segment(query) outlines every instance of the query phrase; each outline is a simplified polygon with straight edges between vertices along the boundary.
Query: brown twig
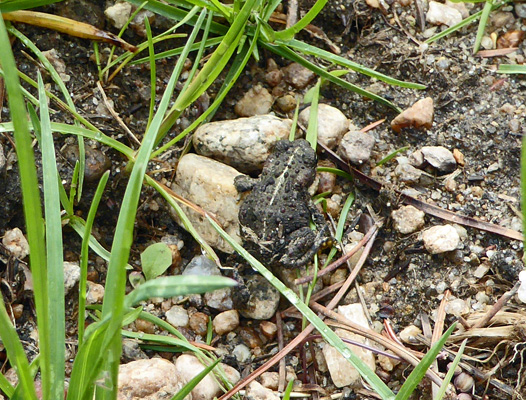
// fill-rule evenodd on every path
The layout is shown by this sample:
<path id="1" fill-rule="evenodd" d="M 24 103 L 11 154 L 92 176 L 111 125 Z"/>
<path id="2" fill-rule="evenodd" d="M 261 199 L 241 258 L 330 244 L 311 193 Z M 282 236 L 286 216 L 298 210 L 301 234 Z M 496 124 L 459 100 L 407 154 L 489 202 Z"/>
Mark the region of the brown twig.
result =
<path id="1" fill-rule="evenodd" d="M 506 292 L 502 295 L 488 312 L 481 318 L 476 321 L 471 327 L 471 329 L 481 328 L 487 325 L 490 321 L 504 306 L 517 292 L 522 282 L 517 282 L 511 290 Z"/>

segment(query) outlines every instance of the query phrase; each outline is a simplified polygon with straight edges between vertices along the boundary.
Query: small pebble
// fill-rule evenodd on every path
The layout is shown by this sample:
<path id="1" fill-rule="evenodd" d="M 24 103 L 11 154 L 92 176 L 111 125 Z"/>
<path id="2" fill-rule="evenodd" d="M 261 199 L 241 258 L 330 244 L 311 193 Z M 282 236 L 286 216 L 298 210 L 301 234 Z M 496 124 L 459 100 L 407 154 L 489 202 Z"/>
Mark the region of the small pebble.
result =
<path id="1" fill-rule="evenodd" d="M 19 228 L 14 228 L 14 229 L 6 231 L 2 240 L 2 243 L 11 254 L 15 257 L 19 259 L 24 259 L 29 253 L 29 245 L 27 240 Z"/>
<path id="2" fill-rule="evenodd" d="M 138 331 L 150 334 L 154 334 L 155 332 L 155 326 L 152 322 L 141 319 L 137 319 L 135 322 L 135 327 L 136 327 Z"/>
<path id="3" fill-rule="evenodd" d="M 112 6 L 108 7 L 104 12 L 104 13 L 109 20 L 116 29 L 121 29 L 125 25 L 129 18 L 131 14 L 132 8 L 132 4 L 125 2 L 118 2 Z"/>
<path id="4" fill-rule="evenodd" d="M 334 149 L 342 139 L 349 129 L 349 121 L 345 115 L 338 109 L 326 104 L 318 104 L 318 111 L 317 119 L 318 127 L 318 141 L 331 149 Z M 299 115 L 299 122 L 307 128 L 310 116 L 311 107 L 306 107 Z"/>
<path id="5" fill-rule="evenodd" d="M 277 393 L 270 389 L 265 387 L 256 381 L 252 381 L 247 387 L 246 394 L 246 398 L 249 400 L 280 400 L 280 396 Z"/>
<path id="6" fill-rule="evenodd" d="M 293 62 L 283 69 L 284 76 L 284 80 L 291 85 L 298 89 L 304 89 L 315 77 L 314 73 L 308 69 L 297 63 Z"/>
<path id="7" fill-rule="evenodd" d="M 424 231 L 422 235 L 425 248 L 432 254 L 437 254 L 455 250 L 460 242 L 460 238 L 456 229 L 450 225 L 438 225 Z"/>
<path id="8" fill-rule="evenodd" d="M 392 120 L 391 127 L 394 131 L 398 133 L 403 129 L 409 127 L 430 129 L 433 122 L 434 110 L 433 99 L 429 97 L 418 101 L 409 108 L 405 110 Z"/>
<path id="9" fill-rule="evenodd" d="M 409 205 L 407 206 L 403 206 L 397 210 L 393 210 L 391 214 L 393 221 L 394 228 L 399 232 L 403 234 L 409 234 L 415 232 L 424 226 L 425 222 L 424 218 L 425 214 L 424 212 L 415 208 L 414 206 Z"/>
<path id="10" fill-rule="evenodd" d="M 67 261 L 63 263 L 64 269 L 64 285 L 66 294 L 79 282 L 80 278 L 80 267 L 78 262 L 67 262 Z"/>
<path id="11" fill-rule="evenodd" d="M 459 23 L 462 21 L 462 14 L 457 9 L 447 5 L 433 1 L 430 1 L 428 11 L 426 15 L 426 21 L 434 25 L 446 25 L 450 27 Z"/>
<path id="12" fill-rule="evenodd" d="M 462 299 L 453 299 L 448 302 L 445 307 L 445 310 L 447 314 L 451 314 L 458 317 L 465 315 L 467 315 L 470 311 L 469 307 L 467 303 L 467 302 Z"/>
<path id="13" fill-rule="evenodd" d="M 175 327 L 184 327 L 188 325 L 189 319 L 187 310 L 183 307 L 178 305 L 173 305 L 165 314 L 166 321 Z"/>
<path id="14" fill-rule="evenodd" d="M 445 148 L 441 146 L 424 146 L 421 150 L 425 160 L 436 169 L 441 172 L 450 172 L 456 170 L 457 164 L 452 152 Z"/>
<path id="15" fill-rule="evenodd" d="M 295 96 L 294 96 L 290 94 L 286 94 L 276 99 L 275 106 L 280 110 L 285 113 L 287 113 L 295 109 L 297 104 Z"/>
<path id="16" fill-rule="evenodd" d="M 189 327 L 198 335 L 203 337 L 207 334 L 209 317 L 208 315 L 201 312 L 195 312 L 190 316 L 189 321 Z"/>
<path id="17" fill-rule="evenodd" d="M 422 175 L 422 171 L 409 164 L 399 164 L 395 169 L 395 174 L 401 182 L 410 183 L 418 183 Z"/>
<path id="18" fill-rule="evenodd" d="M 418 343 L 417 338 L 416 340 L 417 335 L 422 333 L 421 329 L 417 327 L 414 325 L 409 325 L 400 332 L 399 335 L 400 339 L 405 343 L 409 344 L 413 344 Z"/>
<path id="19" fill-rule="evenodd" d="M 100 285 L 100 284 L 87 281 L 88 287 L 88 291 L 86 297 L 86 303 L 89 304 L 95 304 L 102 303 L 102 301 L 104 297 L 104 290 L 105 292 L 104 286 Z"/>
<path id="20" fill-rule="evenodd" d="M 231 310 L 220 313 L 213 320 L 213 327 L 215 331 L 218 335 L 222 335 L 226 333 L 231 332 L 239 326 L 239 316 L 237 310 Z"/>
<path id="21" fill-rule="evenodd" d="M 243 98 L 238 101 L 234 108 L 235 113 L 242 117 L 249 117 L 257 115 L 263 115 L 268 114 L 271 109 L 273 102 L 273 98 L 267 89 L 260 85 L 256 85 L 247 91 L 243 97 Z"/>
<path id="22" fill-rule="evenodd" d="M 277 328 L 276 324 L 270 321 L 261 321 L 260 326 L 261 333 L 266 337 L 271 340 L 276 336 L 277 332 Z"/>
<path id="23" fill-rule="evenodd" d="M 263 386 L 272 390 L 276 390 L 278 389 L 279 377 L 279 373 L 275 372 L 263 372 L 260 377 L 260 381 L 262 385 Z"/>
<path id="24" fill-rule="evenodd" d="M 247 362 L 250 359 L 251 355 L 250 350 L 246 345 L 242 344 L 237 344 L 234 348 L 232 352 L 233 356 L 235 357 L 238 362 L 243 363 Z"/>
<path id="25" fill-rule="evenodd" d="M 341 141 L 337 152 L 346 160 L 357 165 L 361 165 L 370 159 L 375 142 L 375 139 L 369 134 L 358 131 L 351 131 L 346 134 Z"/>

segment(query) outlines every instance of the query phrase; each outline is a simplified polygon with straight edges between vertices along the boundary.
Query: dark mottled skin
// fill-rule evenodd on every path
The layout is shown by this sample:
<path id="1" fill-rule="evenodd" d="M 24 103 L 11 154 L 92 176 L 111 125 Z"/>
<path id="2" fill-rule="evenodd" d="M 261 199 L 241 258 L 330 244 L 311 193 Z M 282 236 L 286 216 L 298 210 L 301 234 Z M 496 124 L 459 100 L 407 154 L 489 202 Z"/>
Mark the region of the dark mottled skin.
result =
<path id="1" fill-rule="evenodd" d="M 282 266 L 288 268 L 305 266 L 329 237 L 328 227 L 323 216 L 311 201 L 308 189 L 315 179 L 317 158 L 315 152 L 306 140 L 301 139 L 293 142 L 282 140 L 277 142 L 273 152 L 267 160 L 259 179 L 253 179 L 243 175 L 235 178 L 235 185 L 238 191 L 242 192 L 252 189 L 240 207 L 239 218 L 245 248 L 266 266 Z M 310 219 L 316 224 L 317 233 L 309 228 Z"/>

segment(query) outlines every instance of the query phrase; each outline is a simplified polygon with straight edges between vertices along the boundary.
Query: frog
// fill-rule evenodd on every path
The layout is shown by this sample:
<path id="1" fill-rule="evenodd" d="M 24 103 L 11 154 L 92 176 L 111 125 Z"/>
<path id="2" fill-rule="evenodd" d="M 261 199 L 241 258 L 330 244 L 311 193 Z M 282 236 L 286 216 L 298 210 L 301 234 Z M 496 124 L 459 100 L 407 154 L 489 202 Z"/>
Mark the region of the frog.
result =
<path id="1" fill-rule="evenodd" d="M 307 140 L 298 139 L 293 141 L 285 140 L 277 141 L 272 152 L 264 164 L 261 174 L 258 178 L 252 178 L 246 175 L 239 175 L 234 180 L 234 185 L 239 193 L 249 192 L 240 206 L 239 213 L 240 233 L 245 249 L 263 264 L 272 267 L 297 268 L 305 266 L 321 248 L 331 240 L 328 225 L 323 215 L 313 202 L 308 190 L 315 180 L 317 161 L 316 153 Z M 316 232 L 309 227 L 311 221 L 315 224 Z"/>

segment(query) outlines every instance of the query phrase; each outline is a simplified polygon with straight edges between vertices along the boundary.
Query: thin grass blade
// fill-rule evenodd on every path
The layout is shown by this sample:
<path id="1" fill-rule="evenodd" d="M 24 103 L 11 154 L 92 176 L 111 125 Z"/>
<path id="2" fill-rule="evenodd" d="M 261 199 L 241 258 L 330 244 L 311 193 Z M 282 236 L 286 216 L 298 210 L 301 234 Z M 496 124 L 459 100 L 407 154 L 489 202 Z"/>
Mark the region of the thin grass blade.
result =
<path id="1" fill-rule="evenodd" d="M 193 378 L 176 394 L 170 400 L 183 400 L 186 396 L 190 394 L 190 393 L 201 380 L 213 370 L 216 366 L 219 363 L 220 359 L 218 359 L 208 366 L 202 371 Z"/>

